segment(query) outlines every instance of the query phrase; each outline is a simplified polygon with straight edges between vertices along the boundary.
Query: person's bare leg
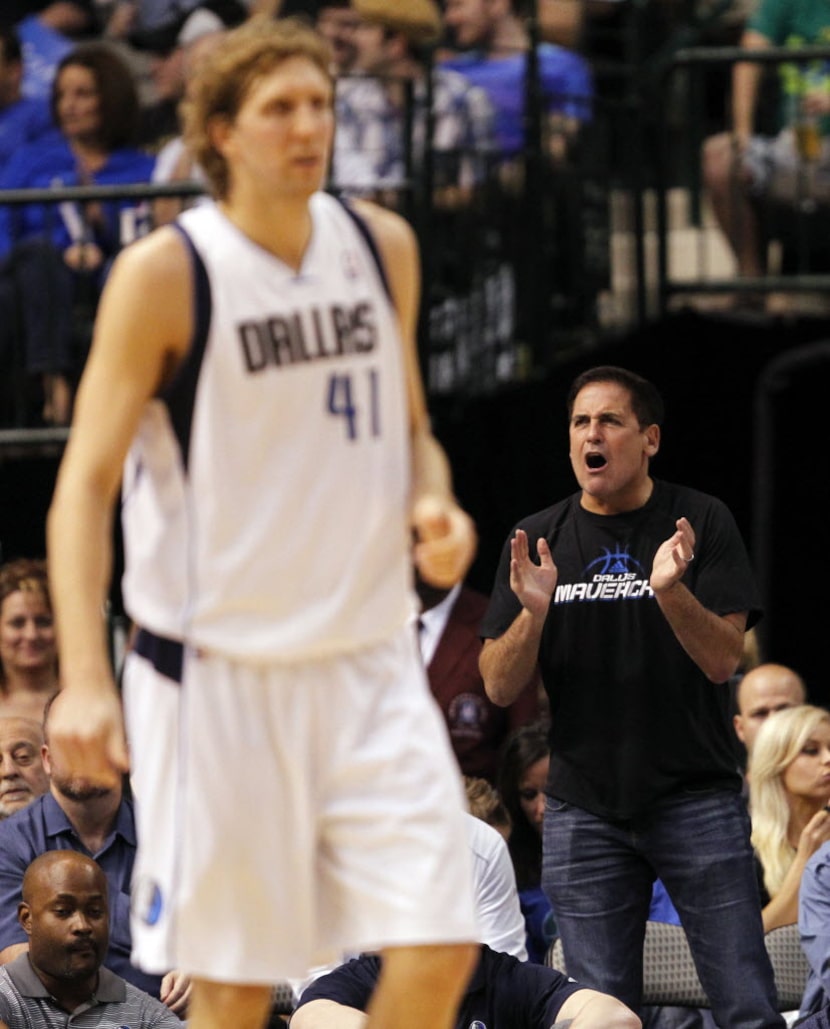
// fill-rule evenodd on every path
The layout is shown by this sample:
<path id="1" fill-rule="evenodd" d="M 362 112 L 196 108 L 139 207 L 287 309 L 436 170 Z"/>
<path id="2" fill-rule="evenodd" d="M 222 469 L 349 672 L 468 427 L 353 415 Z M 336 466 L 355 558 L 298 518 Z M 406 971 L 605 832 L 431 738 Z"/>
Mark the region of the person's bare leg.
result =
<path id="1" fill-rule="evenodd" d="M 187 1025 L 189 1029 L 263 1029 L 267 1022 L 272 1004 L 273 989 L 268 986 L 222 983 L 203 979 L 194 979 L 192 993 L 188 1011 Z"/>
<path id="2" fill-rule="evenodd" d="M 368 1010 L 369 1018 L 367 1029 L 448 1029 L 454 1026 L 458 1007 L 478 958 L 479 949 L 475 944 L 439 945 L 388 948 L 384 950 L 381 976 Z"/>
<path id="3" fill-rule="evenodd" d="M 746 184 L 736 164 L 736 155 L 732 136 L 728 133 L 722 133 L 705 140 L 703 154 L 703 178 L 709 193 L 715 218 L 735 253 L 739 274 L 745 277 L 759 277 L 764 274 L 761 253 L 760 233 L 757 216 L 746 190 Z"/>

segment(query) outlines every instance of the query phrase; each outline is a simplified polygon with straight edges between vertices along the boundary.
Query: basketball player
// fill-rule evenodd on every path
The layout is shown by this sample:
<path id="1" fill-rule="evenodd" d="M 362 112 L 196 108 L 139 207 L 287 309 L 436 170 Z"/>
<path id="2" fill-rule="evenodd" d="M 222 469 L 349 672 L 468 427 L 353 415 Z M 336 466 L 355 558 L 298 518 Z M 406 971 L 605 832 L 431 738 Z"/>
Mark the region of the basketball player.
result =
<path id="1" fill-rule="evenodd" d="M 267 1018 L 271 982 L 345 950 L 383 949 L 385 973 L 368 1022 L 375 1029 L 448 1028 L 475 960 L 474 923 L 460 782 L 445 732 L 423 677 L 410 629 L 409 540 L 414 527 L 419 573 L 440 586 L 461 579 L 475 551 L 473 524 L 453 499 L 445 457 L 428 426 L 414 343 L 419 286 L 417 248 L 410 228 L 395 215 L 367 204 L 354 214 L 322 191 L 334 125 L 328 51 L 321 37 L 298 23 L 252 21 L 230 35 L 198 74 L 186 121 L 187 137 L 218 198 L 126 249 L 115 263 L 100 306 L 92 349 L 49 519 L 49 546 L 66 702 L 52 729 L 52 744 L 80 777 L 105 784 L 128 767 L 119 701 L 107 658 L 101 609 L 110 573 L 110 520 L 124 461 L 125 603 L 139 630 L 125 670 L 125 706 L 139 816 L 133 956 L 146 969 L 180 967 L 194 976 L 189 1029 L 256 1029 Z"/>

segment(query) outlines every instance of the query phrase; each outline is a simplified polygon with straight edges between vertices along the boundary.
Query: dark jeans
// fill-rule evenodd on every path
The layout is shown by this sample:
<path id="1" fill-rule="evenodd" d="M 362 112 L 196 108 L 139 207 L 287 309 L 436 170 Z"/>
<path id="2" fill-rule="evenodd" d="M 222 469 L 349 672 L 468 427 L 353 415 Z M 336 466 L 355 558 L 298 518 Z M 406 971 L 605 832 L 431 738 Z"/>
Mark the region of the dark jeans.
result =
<path id="1" fill-rule="evenodd" d="M 58 373 L 70 376 L 76 369 L 77 361 L 74 334 L 75 304 L 87 292 L 91 303 L 97 294 L 98 273 L 77 273 L 68 268 L 59 249 L 46 239 L 31 239 L 16 245 L 9 259 L 10 272 L 15 282 L 23 340 L 24 364 L 28 374 Z"/>
<path id="2" fill-rule="evenodd" d="M 709 998 L 716 1023 L 723 1029 L 778 1029 L 785 1024 L 777 1010 L 773 973 L 763 939 L 759 896 L 749 838 L 749 819 L 741 795 L 722 790 L 674 795 L 657 803 L 647 816 L 625 823 L 612 823 L 569 804 L 548 799 L 544 825 L 543 885 L 555 912 L 569 975 L 586 985 L 614 995 L 636 1011 L 641 1007 L 643 935 L 655 876 L 661 878 L 681 918 L 704 990 Z"/>

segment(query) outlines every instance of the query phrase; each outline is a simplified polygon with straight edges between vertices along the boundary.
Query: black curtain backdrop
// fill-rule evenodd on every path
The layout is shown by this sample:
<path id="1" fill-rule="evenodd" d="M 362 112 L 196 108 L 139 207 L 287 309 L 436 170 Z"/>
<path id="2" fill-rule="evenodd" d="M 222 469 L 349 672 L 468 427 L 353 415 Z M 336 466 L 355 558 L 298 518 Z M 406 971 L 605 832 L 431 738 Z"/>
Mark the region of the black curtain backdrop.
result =
<path id="1" fill-rule="evenodd" d="M 720 318 L 683 312 L 568 359 L 550 360 L 550 370 L 535 380 L 491 397 L 442 399 L 431 404 L 435 432 L 450 454 L 458 496 L 477 521 L 481 547 L 468 581 L 488 593 L 503 542 L 516 520 L 565 496 L 576 488 L 568 460 L 565 399 L 571 379 L 585 368 L 600 364 L 620 364 L 647 376 L 660 388 L 668 405 L 662 446 L 653 466 L 655 476 L 689 485 L 720 497 L 729 505 L 763 576 L 766 615 L 759 627 L 765 658 L 791 665 L 805 677 L 813 701 L 830 706 L 830 677 L 826 674 L 823 636 L 830 611 L 823 584 L 830 497 L 830 361 L 811 361 L 775 377 L 764 425 L 771 441 L 769 524 L 764 534 L 766 561 L 758 555 L 755 393 L 773 363 L 814 344 L 819 349 L 830 341 L 830 321 Z M 0 542 L 3 558 L 43 554 L 45 517 L 54 484 L 58 461 L 33 458 L 0 461 Z M 118 611 L 118 589 L 112 597 Z"/>

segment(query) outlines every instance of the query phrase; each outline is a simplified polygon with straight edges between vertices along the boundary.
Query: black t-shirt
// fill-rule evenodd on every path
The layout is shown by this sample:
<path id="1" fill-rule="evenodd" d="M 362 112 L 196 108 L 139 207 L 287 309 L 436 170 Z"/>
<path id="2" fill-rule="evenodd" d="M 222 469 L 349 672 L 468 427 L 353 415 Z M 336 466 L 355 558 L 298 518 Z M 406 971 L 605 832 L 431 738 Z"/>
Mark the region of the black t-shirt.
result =
<path id="1" fill-rule="evenodd" d="M 550 1029 L 566 999 L 583 987 L 571 981 L 562 973 L 544 966 L 521 961 L 510 955 L 492 950 L 483 944 L 479 961 L 460 1006 L 456 1024 L 457 1029 L 466 1029 L 477 1019 L 489 1029 Z M 380 957 L 364 955 L 347 963 L 313 982 L 303 993 L 298 1008 L 313 1000 L 326 999 L 365 1012 L 377 982 L 381 965 Z"/>
<path id="2" fill-rule="evenodd" d="M 731 734 L 728 684 L 712 684 L 679 645 L 648 584 L 656 549 L 676 531 L 676 520 L 685 515 L 696 534 L 695 559 L 689 565 L 682 581 L 705 607 L 719 615 L 748 611 L 748 627 L 759 618 L 758 598 L 746 551 L 730 512 L 721 501 L 691 489 L 656 481 L 650 499 L 642 509 L 615 516 L 600 516 L 581 508 L 579 493 L 518 523 L 527 532 L 534 558 L 539 536 L 548 540 L 559 575 L 540 644 L 539 665 L 551 707 L 551 760 L 548 788 L 550 795 L 605 817 L 624 819 L 643 813 L 658 799 L 679 791 L 742 787 L 735 767 Z M 484 638 L 497 638 L 507 630 L 521 609 L 509 584 L 510 540 L 503 549 L 490 604 L 479 631 Z"/>

